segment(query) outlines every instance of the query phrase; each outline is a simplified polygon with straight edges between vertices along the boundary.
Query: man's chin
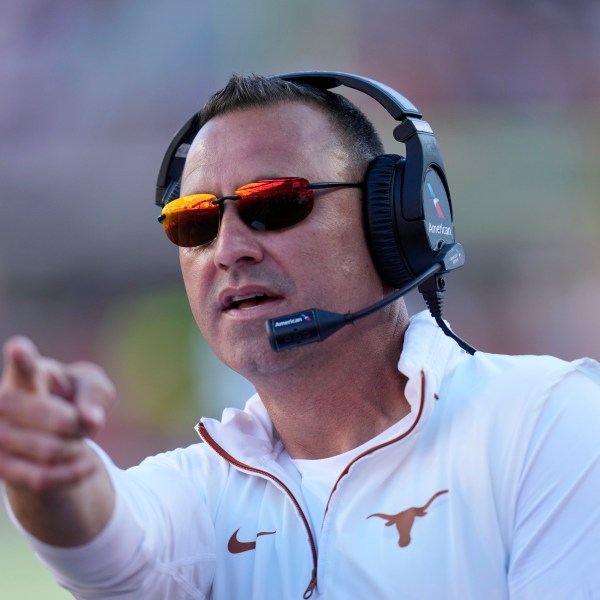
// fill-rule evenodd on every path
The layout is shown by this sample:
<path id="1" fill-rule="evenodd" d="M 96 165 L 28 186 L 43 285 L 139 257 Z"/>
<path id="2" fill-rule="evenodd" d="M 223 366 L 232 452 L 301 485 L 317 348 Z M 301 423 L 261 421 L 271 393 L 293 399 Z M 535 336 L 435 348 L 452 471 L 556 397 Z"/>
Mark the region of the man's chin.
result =
<path id="1" fill-rule="evenodd" d="M 255 385 L 261 380 L 266 377 L 281 375 L 297 363 L 298 353 L 293 350 L 279 353 L 272 350 L 265 332 L 263 339 L 259 343 L 255 340 L 250 344 L 239 343 L 228 353 L 219 357 L 227 366 L 248 380 Z"/>

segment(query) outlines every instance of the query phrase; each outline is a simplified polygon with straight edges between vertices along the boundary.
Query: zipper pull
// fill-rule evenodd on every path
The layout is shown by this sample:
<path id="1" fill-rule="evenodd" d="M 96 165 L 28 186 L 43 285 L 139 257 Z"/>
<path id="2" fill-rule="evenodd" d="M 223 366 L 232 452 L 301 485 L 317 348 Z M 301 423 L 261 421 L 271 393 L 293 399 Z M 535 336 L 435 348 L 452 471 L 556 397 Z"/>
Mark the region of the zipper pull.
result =
<path id="1" fill-rule="evenodd" d="M 316 567 L 312 572 L 312 576 L 307 588 L 303 596 L 304 599 L 307 600 L 312 597 L 313 593 L 317 586 L 317 576 Z"/>

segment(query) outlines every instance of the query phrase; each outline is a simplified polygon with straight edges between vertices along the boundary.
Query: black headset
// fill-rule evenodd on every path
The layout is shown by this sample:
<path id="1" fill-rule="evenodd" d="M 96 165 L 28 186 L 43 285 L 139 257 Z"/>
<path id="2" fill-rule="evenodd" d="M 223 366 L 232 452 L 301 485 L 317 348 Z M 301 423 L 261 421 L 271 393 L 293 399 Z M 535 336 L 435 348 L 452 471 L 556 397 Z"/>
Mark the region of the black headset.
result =
<path id="1" fill-rule="evenodd" d="M 422 113 L 406 98 L 385 84 L 353 74 L 325 71 L 310 71 L 281 74 L 272 77 L 327 90 L 340 86 L 352 88 L 364 93 L 376 100 L 398 123 L 393 132 L 394 138 L 405 145 L 405 157 L 397 154 L 384 154 L 376 157 L 369 165 L 365 180 L 365 227 L 368 242 L 374 262 L 382 278 L 394 288 L 400 288 L 436 263 L 436 257 L 442 247 L 455 241 L 450 194 L 439 148 L 430 125 L 422 119 Z M 186 122 L 173 139 L 167 150 L 159 171 L 156 193 L 156 203 L 161 207 L 179 196 L 182 172 L 189 147 L 199 130 L 199 113 Z"/>

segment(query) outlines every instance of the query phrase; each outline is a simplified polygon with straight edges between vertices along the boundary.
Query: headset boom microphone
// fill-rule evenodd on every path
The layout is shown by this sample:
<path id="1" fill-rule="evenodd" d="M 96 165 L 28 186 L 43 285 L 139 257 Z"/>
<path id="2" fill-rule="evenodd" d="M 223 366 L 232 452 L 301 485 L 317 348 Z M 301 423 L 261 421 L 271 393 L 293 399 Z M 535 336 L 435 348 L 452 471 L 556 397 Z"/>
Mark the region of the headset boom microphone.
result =
<path id="1" fill-rule="evenodd" d="M 268 320 L 266 324 L 267 332 L 272 349 L 277 352 L 313 343 L 322 341 L 346 325 L 371 314 L 403 296 L 416 287 L 425 283 L 436 276 L 461 267 L 464 263 L 464 252 L 462 246 L 458 243 L 453 243 L 442 249 L 438 255 L 438 261 L 423 273 L 402 287 L 373 305 L 352 313 L 343 314 L 335 313 L 314 308 Z M 452 337 L 466 350 L 472 354 L 475 350 L 447 329 L 444 324 L 443 328 L 446 334 Z"/>

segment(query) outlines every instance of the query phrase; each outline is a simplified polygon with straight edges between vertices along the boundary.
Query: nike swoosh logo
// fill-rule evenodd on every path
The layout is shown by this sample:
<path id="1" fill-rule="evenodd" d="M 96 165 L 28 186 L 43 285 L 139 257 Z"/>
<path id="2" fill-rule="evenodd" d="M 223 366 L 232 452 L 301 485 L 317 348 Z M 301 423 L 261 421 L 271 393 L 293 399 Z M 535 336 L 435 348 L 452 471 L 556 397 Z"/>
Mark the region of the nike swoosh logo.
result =
<path id="1" fill-rule="evenodd" d="M 228 549 L 230 553 L 235 554 L 241 553 L 252 550 L 256 548 L 256 541 L 252 541 L 244 542 L 240 541 L 237 536 L 239 529 L 232 534 L 229 540 L 228 545 Z M 261 536 L 267 535 L 271 535 L 276 533 L 276 531 L 272 531 L 270 532 L 260 532 L 256 534 L 256 539 Z"/>

